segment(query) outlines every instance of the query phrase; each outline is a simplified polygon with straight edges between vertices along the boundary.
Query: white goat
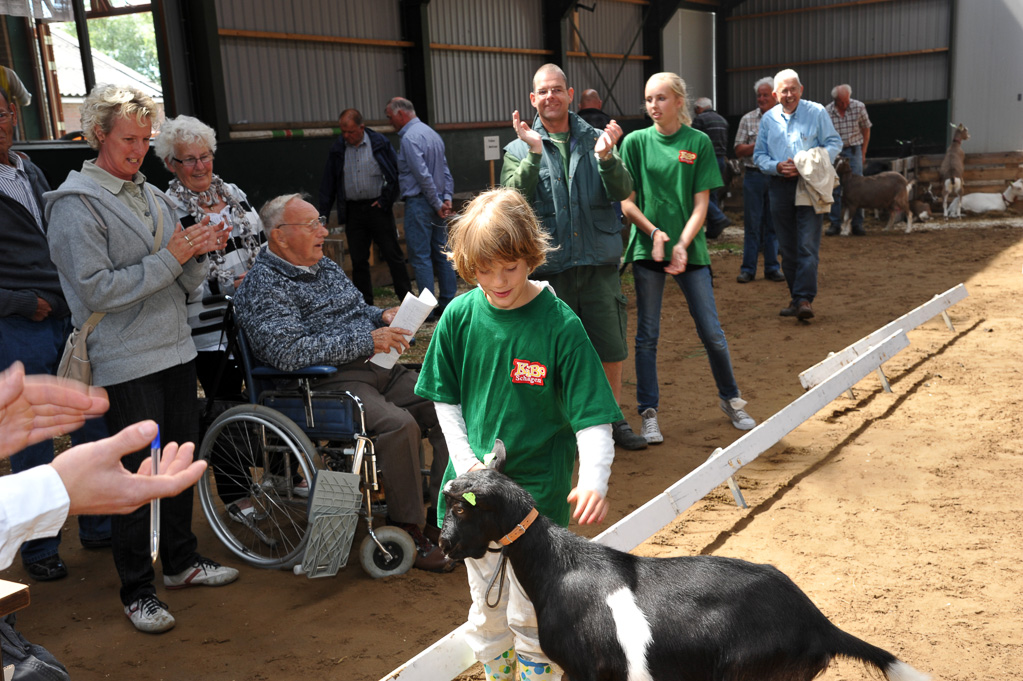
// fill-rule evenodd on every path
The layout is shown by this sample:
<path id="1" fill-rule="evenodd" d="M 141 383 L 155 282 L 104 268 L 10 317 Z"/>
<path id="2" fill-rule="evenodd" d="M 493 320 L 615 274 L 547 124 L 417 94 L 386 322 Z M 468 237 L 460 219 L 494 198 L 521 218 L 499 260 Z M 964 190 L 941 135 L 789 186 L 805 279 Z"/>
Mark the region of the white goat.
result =
<path id="1" fill-rule="evenodd" d="M 1023 179 L 1010 183 L 1005 191 L 1000 194 L 990 193 L 973 193 L 965 195 L 960 199 L 956 199 L 959 203 L 955 208 L 967 211 L 969 213 L 980 214 L 992 211 L 1005 211 L 1018 199 L 1023 198 Z"/>
<path id="2" fill-rule="evenodd" d="M 963 196 L 963 183 L 965 156 L 961 146 L 962 142 L 969 139 L 968 129 L 961 123 L 952 127 L 956 129 L 953 138 L 940 167 L 940 175 L 943 182 L 943 207 L 944 217 L 961 217 L 960 204 L 955 201 Z M 949 196 L 955 196 L 950 206 Z"/>

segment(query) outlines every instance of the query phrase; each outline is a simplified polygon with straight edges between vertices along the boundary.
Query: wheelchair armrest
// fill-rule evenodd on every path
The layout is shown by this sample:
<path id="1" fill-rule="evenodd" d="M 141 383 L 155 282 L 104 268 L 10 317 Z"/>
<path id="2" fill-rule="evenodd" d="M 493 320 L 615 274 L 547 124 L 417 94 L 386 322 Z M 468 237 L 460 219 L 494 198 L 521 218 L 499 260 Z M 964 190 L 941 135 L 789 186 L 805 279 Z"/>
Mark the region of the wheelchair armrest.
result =
<path id="1" fill-rule="evenodd" d="M 292 371 L 288 371 L 278 370 L 271 367 L 265 366 L 254 367 L 251 372 L 254 378 L 290 378 L 295 379 L 319 377 L 332 375 L 338 371 L 337 367 L 325 365 L 313 365 Z"/>

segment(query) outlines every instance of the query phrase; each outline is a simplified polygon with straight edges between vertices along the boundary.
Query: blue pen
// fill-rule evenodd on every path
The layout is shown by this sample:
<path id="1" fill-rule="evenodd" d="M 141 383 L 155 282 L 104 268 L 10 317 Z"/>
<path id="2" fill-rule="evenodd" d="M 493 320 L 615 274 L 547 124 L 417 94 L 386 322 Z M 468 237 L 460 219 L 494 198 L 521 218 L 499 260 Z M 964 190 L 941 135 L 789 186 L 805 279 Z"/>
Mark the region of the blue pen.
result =
<path id="1" fill-rule="evenodd" d="M 160 499 L 153 499 L 150 504 L 150 525 L 151 547 L 151 558 L 154 565 L 159 555 L 160 533 Z M 160 436 L 158 427 L 157 435 L 151 444 L 150 452 L 151 456 L 152 473 L 155 477 L 159 472 L 159 460 L 161 448 Z"/>

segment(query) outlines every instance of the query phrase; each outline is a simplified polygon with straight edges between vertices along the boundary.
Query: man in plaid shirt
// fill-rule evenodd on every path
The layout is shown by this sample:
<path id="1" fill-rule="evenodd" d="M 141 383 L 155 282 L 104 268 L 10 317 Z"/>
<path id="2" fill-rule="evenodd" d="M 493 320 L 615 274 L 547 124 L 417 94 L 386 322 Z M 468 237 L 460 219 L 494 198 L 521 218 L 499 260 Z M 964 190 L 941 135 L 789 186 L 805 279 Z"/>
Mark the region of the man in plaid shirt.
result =
<path id="1" fill-rule="evenodd" d="M 768 76 L 757 81 L 754 86 L 756 94 L 757 108 L 744 115 L 740 121 L 735 138 L 734 149 L 736 157 L 742 160 L 745 170 L 743 183 L 744 227 L 743 259 L 737 279 L 738 283 L 748 283 L 756 277 L 758 254 L 762 250 L 764 254 L 764 277 L 775 282 L 785 281 L 777 256 L 777 243 L 771 218 L 768 193 L 768 179 L 755 164 L 752 158 L 761 119 L 763 115 L 777 104 L 777 99 L 773 91 L 773 78 Z"/>
<path id="2" fill-rule="evenodd" d="M 862 102 L 851 98 L 851 88 L 847 83 L 835 87 L 832 91 L 833 102 L 826 106 L 835 128 L 842 139 L 843 148 L 840 154 L 848 160 L 854 174 L 861 176 L 870 138 L 870 129 L 872 125 L 865 106 Z M 830 226 L 826 233 L 830 236 L 839 234 L 842 220 L 841 195 L 841 186 L 836 186 L 833 193 L 834 199 L 830 213 Z M 852 219 L 852 233 L 859 236 L 866 235 L 863 226 L 863 213 L 860 209 Z"/>

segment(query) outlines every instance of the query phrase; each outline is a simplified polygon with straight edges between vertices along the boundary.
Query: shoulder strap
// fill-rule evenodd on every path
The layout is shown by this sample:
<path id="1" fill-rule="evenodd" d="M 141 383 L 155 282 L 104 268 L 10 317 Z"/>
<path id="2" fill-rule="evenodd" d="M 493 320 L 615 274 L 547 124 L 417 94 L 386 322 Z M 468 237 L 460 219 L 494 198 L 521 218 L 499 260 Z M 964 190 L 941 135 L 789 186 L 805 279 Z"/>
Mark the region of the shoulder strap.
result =
<path id="1" fill-rule="evenodd" d="M 162 208 L 157 201 L 152 189 L 146 186 L 152 204 L 157 214 L 157 224 L 154 236 L 154 244 L 151 254 L 155 254 L 162 246 L 162 239 L 164 228 L 164 220 Z"/>

